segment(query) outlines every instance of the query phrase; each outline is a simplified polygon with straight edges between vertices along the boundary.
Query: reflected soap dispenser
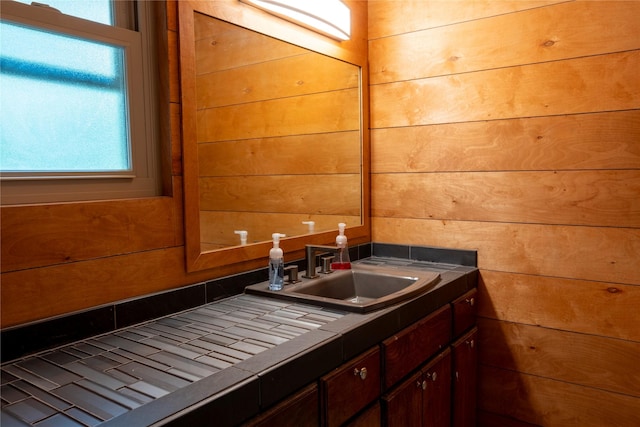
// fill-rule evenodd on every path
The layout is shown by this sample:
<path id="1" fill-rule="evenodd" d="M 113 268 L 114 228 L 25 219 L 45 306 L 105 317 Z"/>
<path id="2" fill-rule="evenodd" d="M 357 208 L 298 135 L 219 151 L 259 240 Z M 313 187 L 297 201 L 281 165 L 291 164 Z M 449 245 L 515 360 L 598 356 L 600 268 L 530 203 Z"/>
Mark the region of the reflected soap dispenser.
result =
<path id="1" fill-rule="evenodd" d="M 331 270 L 342 270 L 351 269 L 351 266 L 346 235 L 344 235 L 344 232 L 346 225 L 345 223 L 339 223 L 338 226 L 339 230 L 339 234 L 336 238 L 336 245 L 338 249 L 335 255 L 334 261 L 331 264 Z"/>
<path id="2" fill-rule="evenodd" d="M 284 264 L 283 251 L 279 246 L 279 241 L 281 237 L 286 237 L 286 234 L 276 233 L 272 233 L 273 242 L 273 246 L 270 250 L 269 255 L 269 290 L 274 291 L 278 291 L 282 290 L 284 281 Z"/>

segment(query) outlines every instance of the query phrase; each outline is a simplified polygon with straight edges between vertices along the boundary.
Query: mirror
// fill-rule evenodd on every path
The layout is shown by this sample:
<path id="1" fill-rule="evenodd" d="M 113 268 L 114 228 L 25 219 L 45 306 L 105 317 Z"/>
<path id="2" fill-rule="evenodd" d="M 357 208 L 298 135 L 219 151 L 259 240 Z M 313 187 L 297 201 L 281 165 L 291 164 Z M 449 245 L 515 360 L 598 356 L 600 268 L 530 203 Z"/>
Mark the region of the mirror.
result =
<path id="1" fill-rule="evenodd" d="M 217 8 L 192 9 L 212 2 L 196 2 L 189 7 L 180 6 L 180 32 L 183 126 L 183 147 L 187 265 L 190 271 L 221 265 L 220 259 L 240 260 L 267 255 L 273 232 L 287 234 L 281 245 L 287 250 L 302 248 L 305 242 L 300 237 L 327 239 L 322 233 L 334 236 L 339 222 L 346 222 L 349 236 L 366 225 L 363 216 L 364 163 L 363 146 L 362 70 L 360 66 L 272 36 L 216 17 Z M 260 15 L 260 20 L 271 20 L 271 25 L 290 25 L 273 17 Z M 247 245 L 242 247 L 240 231 L 247 231 Z M 251 13 L 258 14 L 248 5 L 235 5 L 234 9 L 243 8 Z M 308 222 L 314 221 L 314 232 L 310 233 Z M 225 257 L 214 256 L 224 251 Z"/>

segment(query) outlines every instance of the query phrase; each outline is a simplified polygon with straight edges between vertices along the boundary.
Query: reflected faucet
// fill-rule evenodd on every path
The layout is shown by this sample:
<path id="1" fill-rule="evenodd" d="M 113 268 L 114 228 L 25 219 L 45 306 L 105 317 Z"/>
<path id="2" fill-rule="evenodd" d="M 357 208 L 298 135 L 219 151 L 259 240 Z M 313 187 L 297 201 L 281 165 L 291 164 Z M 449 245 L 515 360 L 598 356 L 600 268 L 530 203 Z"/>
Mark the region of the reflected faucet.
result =
<path id="1" fill-rule="evenodd" d="M 339 249 L 339 248 L 335 246 L 319 245 L 305 245 L 306 263 L 306 271 L 303 277 L 308 278 L 315 278 L 319 276 L 316 272 L 316 256 L 321 253 L 331 252 L 335 254 Z"/>

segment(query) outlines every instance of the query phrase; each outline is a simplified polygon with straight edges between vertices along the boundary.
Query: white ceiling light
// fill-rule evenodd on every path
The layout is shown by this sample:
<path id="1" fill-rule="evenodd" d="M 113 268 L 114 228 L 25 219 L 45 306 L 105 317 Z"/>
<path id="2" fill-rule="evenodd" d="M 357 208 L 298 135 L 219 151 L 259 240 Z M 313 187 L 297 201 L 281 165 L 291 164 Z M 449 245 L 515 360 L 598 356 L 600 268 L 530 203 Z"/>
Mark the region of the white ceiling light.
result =
<path id="1" fill-rule="evenodd" d="M 291 21 L 320 33 L 338 40 L 349 40 L 351 32 L 351 28 L 350 9 L 340 0 L 239 0 L 255 6 L 287 20 Z"/>

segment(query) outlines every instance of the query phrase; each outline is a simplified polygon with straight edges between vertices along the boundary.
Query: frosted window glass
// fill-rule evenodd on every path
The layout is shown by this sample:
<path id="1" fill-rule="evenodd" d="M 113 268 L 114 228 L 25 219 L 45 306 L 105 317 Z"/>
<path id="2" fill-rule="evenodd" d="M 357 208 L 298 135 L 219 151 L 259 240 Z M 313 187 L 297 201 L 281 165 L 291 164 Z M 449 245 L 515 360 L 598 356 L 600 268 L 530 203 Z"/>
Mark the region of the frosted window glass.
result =
<path id="1" fill-rule="evenodd" d="M 112 2 L 107 0 L 40 0 L 39 2 L 54 8 L 65 14 L 97 22 L 109 25 L 113 25 L 113 19 Z M 31 4 L 32 0 L 18 0 L 20 3 Z"/>
<path id="2" fill-rule="evenodd" d="M 8 172 L 91 172 L 132 170 L 128 137 L 127 106 L 124 73 L 124 48 L 80 39 L 3 22 L 0 28 L 2 35 L 0 42 L 0 94 L 1 127 L 0 134 L 0 170 Z"/>

